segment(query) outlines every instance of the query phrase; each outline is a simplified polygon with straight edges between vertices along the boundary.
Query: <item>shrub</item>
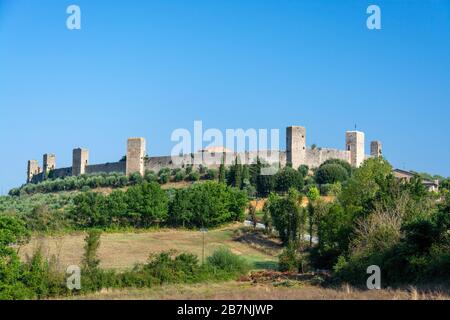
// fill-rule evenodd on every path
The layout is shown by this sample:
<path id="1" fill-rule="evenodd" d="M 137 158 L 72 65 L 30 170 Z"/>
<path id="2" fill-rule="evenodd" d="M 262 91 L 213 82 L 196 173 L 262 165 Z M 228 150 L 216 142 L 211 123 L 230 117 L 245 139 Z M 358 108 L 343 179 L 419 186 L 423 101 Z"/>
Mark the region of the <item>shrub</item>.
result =
<path id="1" fill-rule="evenodd" d="M 324 184 L 320 185 L 320 193 L 323 195 L 334 196 L 338 196 L 340 193 L 342 189 L 342 184 L 339 182 L 335 182 L 337 183 L 329 184 Z"/>
<path id="2" fill-rule="evenodd" d="M 197 256 L 189 253 L 182 253 L 178 255 L 175 255 L 175 251 L 165 251 L 165 252 L 150 255 L 148 262 L 143 266 L 143 271 L 149 278 L 154 278 L 158 284 L 181 282 L 189 282 L 194 280 L 195 276 L 199 269 L 198 260 Z"/>
<path id="3" fill-rule="evenodd" d="M 192 171 L 188 176 L 188 180 L 191 181 L 199 181 L 200 179 L 200 173 L 196 171 Z"/>
<path id="4" fill-rule="evenodd" d="M 215 169 L 208 169 L 207 174 L 207 179 L 214 180 L 216 180 L 217 179 L 219 175 L 219 171 Z"/>
<path id="5" fill-rule="evenodd" d="M 156 174 L 152 171 L 146 171 L 144 175 L 144 181 L 145 181 L 149 183 L 153 182 L 157 182 L 158 180 L 158 178 Z"/>
<path id="6" fill-rule="evenodd" d="M 83 259 L 83 265 L 85 269 L 89 271 L 98 268 L 100 261 L 97 256 L 97 252 L 100 245 L 100 240 L 101 232 L 98 230 L 90 230 L 85 238 L 84 254 Z"/>
<path id="7" fill-rule="evenodd" d="M 283 272 L 287 271 L 290 272 L 297 272 L 299 269 L 300 262 L 298 253 L 294 245 L 290 243 L 282 252 L 279 256 L 279 270 Z"/>
<path id="8" fill-rule="evenodd" d="M 164 173 L 159 176 L 159 181 L 161 184 L 165 184 L 169 182 L 170 178 L 170 175 L 168 173 Z"/>
<path id="9" fill-rule="evenodd" d="M 175 174 L 174 181 L 179 182 L 184 180 L 185 178 L 186 177 L 184 172 L 183 171 L 179 171 Z"/>
<path id="10" fill-rule="evenodd" d="M 247 262 L 242 258 L 234 254 L 227 248 L 219 248 L 209 257 L 207 259 L 207 263 L 211 266 L 220 270 L 225 271 L 232 274 L 242 274 L 248 272 L 249 266 Z"/>
<path id="11" fill-rule="evenodd" d="M 41 249 L 39 247 L 34 253 L 29 262 L 24 264 L 24 274 L 23 281 L 27 287 L 33 294 L 38 299 L 66 294 L 67 292 L 65 277 L 62 272 L 58 271 L 55 258 L 48 260 L 44 259 Z"/>

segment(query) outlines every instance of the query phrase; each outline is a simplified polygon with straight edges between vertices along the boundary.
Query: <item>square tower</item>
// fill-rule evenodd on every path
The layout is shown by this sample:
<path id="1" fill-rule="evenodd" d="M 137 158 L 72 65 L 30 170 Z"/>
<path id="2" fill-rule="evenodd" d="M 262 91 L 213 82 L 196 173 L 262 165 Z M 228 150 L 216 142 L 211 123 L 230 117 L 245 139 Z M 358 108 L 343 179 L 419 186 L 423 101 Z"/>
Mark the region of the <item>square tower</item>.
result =
<path id="1" fill-rule="evenodd" d="M 363 132 L 355 131 L 346 131 L 346 150 L 350 152 L 350 162 L 352 166 L 358 167 L 364 162 L 365 158 L 365 136 Z"/>
<path id="2" fill-rule="evenodd" d="M 128 176 L 135 172 L 139 172 L 143 177 L 144 173 L 144 160 L 146 153 L 146 143 L 144 138 L 129 138 L 127 142 L 126 168 L 126 175 Z"/>
<path id="3" fill-rule="evenodd" d="M 372 141 L 371 144 L 371 156 L 374 157 L 381 157 L 382 155 L 382 145 L 380 141 Z"/>
<path id="4" fill-rule="evenodd" d="M 53 154 L 44 154 L 43 157 L 43 170 L 44 174 L 47 174 L 52 170 L 56 169 L 56 156 Z"/>
<path id="5" fill-rule="evenodd" d="M 27 183 L 31 183 L 34 176 L 40 173 L 41 171 L 39 164 L 37 160 L 30 160 L 28 161 L 27 170 Z"/>
<path id="6" fill-rule="evenodd" d="M 73 150 L 73 155 L 72 172 L 72 176 L 77 176 L 85 174 L 85 170 L 89 160 L 89 150 L 85 149 L 78 148 Z"/>
<path id="7" fill-rule="evenodd" d="M 292 166 L 296 170 L 300 165 L 305 164 L 306 160 L 306 128 L 301 126 L 291 126 L 286 128 L 286 160 L 287 164 Z"/>

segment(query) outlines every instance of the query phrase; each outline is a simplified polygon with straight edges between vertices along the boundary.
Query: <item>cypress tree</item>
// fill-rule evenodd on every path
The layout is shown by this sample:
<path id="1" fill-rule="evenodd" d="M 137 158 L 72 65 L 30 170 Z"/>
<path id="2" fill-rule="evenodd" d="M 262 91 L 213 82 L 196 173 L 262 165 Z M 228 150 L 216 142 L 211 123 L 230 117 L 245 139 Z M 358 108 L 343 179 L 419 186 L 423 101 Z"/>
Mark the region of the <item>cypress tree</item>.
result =
<path id="1" fill-rule="evenodd" d="M 226 173 L 224 161 L 224 157 L 223 156 L 219 169 L 219 183 L 221 183 L 225 184 L 226 182 Z"/>
<path id="2" fill-rule="evenodd" d="M 237 156 L 235 160 L 234 171 L 234 185 L 235 187 L 240 189 L 242 186 L 242 166 Z"/>

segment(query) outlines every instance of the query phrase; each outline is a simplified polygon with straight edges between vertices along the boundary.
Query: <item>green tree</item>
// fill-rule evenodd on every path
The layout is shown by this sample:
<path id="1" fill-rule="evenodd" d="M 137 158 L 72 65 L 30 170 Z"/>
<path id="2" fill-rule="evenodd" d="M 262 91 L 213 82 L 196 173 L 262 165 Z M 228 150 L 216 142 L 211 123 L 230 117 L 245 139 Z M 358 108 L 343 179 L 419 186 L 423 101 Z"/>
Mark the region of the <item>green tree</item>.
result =
<path id="1" fill-rule="evenodd" d="M 138 214 L 141 218 L 142 226 L 147 227 L 152 225 L 152 224 L 164 222 L 168 216 L 168 198 L 166 193 L 161 188 L 159 184 L 155 183 L 142 183 L 142 184 L 131 187 L 126 192 L 127 196 L 128 210 L 129 212 Z"/>
<path id="2" fill-rule="evenodd" d="M 237 188 L 241 189 L 243 181 L 242 176 L 243 172 L 243 168 L 239 158 L 237 157 L 236 156 L 234 165 L 230 168 L 230 178 L 229 184 Z"/>
<path id="3" fill-rule="evenodd" d="M 105 202 L 105 198 L 102 194 L 89 191 L 78 194 L 73 200 L 73 207 L 70 211 L 70 217 L 74 222 L 77 227 L 102 227 L 107 225 L 109 220 L 109 214 L 105 214 L 104 207 Z"/>
<path id="4" fill-rule="evenodd" d="M 225 184 L 226 182 L 226 170 L 224 162 L 224 158 L 222 158 L 222 161 L 219 168 L 219 183 Z"/>
<path id="5" fill-rule="evenodd" d="M 91 271 L 98 268 L 100 261 L 97 256 L 98 249 L 100 245 L 101 231 L 97 230 L 89 230 L 84 240 L 85 242 L 83 260 L 83 266 L 85 270 Z"/>
<path id="6" fill-rule="evenodd" d="M 306 165 L 300 165 L 298 169 L 299 173 L 303 176 L 301 177 L 305 177 L 307 176 L 309 171 L 309 167 Z"/>
<path id="7" fill-rule="evenodd" d="M 30 238 L 30 233 L 26 228 L 25 223 L 21 220 L 13 216 L 6 215 L 0 214 L 0 255 L 13 252 L 13 249 L 9 246 L 14 245 L 22 245 L 28 242 Z"/>
<path id="8" fill-rule="evenodd" d="M 253 229 L 256 230 L 257 223 L 256 208 L 251 204 L 249 204 L 248 209 L 249 215 L 253 225 Z"/>
<path id="9" fill-rule="evenodd" d="M 333 163 L 322 165 L 318 168 L 315 174 L 315 179 L 318 184 L 332 184 L 338 182 L 342 182 L 346 181 L 349 177 L 348 173 L 344 167 L 339 164 Z"/>
<path id="10" fill-rule="evenodd" d="M 272 193 L 269 197 L 268 202 L 268 209 L 273 222 L 273 224 L 284 244 L 288 244 L 289 242 L 298 243 L 301 238 L 302 238 L 304 230 L 305 218 L 304 212 L 300 205 L 301 198 L 299 194 L 295 189 L 291 189 L 286 197 L 280 197 Z"/>
<path id="11" fill-rule="evenodd" d="M 386 199 L 392 196 L 392 186 L 395 182 L 392 172 L 392 167 L 387 161 L 382 158 L 369 158 L 359 168 L 354 171 L 353 175 L 342 188 L 342 191 L 339 196 L 339 201 L 342 203 L 346 210 L 354 212 L 356 214 L 367 214 L 374 209 L 375 202 L 383 198 Z"/>
<path id="12" fill-rule="evenodd" d="M 285 167 L 277 172 L 275 178 L 276 182 L 276 190 L 280 192 L 288 192 L 292 188 L 300 191 L 303 186 L 303 176 L 296 170 L 290 167 Z"/>
<path id="13" fill-rule="evenodd" d="M 344 160 L 338 159 L 329 159 L 327 160 L 320 165 L 323 166 L 330 164 L 335 164 L 339 165 L 344 168 L 347 172 L 348 177 L 351 177 L 354 169 L 349 162 Z"/>
<path id="14" fill-rule="evenodd" d="M 231 221 L 242 220 L 244 216 L 244 211 L 247 204 L 247 197 L 245 192 L 212 181 L 208 181 L 200 184 L 195 184 L 189 188 L 177 190 L 175 196 L 171 202 L 170 209 L 170 220 L 174 223 L 182 223 L 187 226 L 192 227 L 213 227 Z"/>
<path id="15" fill-rule="evenodd" d="M 24 299 L 31 298 L 35 295 L 26 286 L 22 281 L 24 276 L 22 264 L 16 252 L 11 246 L 24 244 L 29 241 L 30 235 L 25 226 L 24 222 L 15 217 L 0 214 L 0 300 L 11 299 Z"/>
<path id="16" fill-rule="evenodd" d="M 309 233 L 310 241 L 310 247 L 312 247 L 313 232 L 314 228 L 314 224 L 315 205 L 316 201 L 320 198 L 320 193 L 317 187 L 313 186 L 312 188 L 311 186 L 307 194 L 308 200 L 308 204 L 307 208 L 308 214 Z"/>

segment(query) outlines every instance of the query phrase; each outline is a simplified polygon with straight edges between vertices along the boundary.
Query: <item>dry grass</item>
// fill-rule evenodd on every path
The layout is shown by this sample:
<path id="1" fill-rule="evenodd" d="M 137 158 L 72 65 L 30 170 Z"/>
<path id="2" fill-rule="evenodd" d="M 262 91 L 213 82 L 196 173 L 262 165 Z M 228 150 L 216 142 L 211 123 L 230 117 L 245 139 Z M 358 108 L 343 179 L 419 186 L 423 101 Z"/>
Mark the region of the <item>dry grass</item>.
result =
<path id="1" fill-rule="evenodd" d="M 99 250 L 99 256 L 102 268 L 112 268 L 121 270 L 132 267 L 135 263 L 142 263 L 146 261 L 150 253 L 172 249 L 194 253 L 200 258 L 202 254 L 202 233 L 195 231 L 165 229 L 156 231 L 117 233 L 104 233 L 101 237 L 101 242 Z M 32 254 L 37 248 L 41 247 L 44 254 L 49 257 L 53 255 L 57 256 L 62 268 L 72 265 L 80 264 L 82 258 L 85 234 L 72 234 L 74 235 L 33 237 L 29 244 L 21 248 L 20 254 L 23 259 Z M 243 256 L 256 267 L 264 267 L 277 262 L 277 251 L 265 252 L 246 243 L 234 239 L 235 230 L 239 229 L 241 225 L 237 224 L 220 229 L 208 231 L 205 236 L 205 256 L 210 255 L 213 251 L 222 246 L 226 246 L 234 253 Z"/>
<path id="2" fill-rule="evenodd" d="M 140 300 L 168 299 L 175 300 L 221 300 L 225 299 L 234 300 L 405 300 L 428 299 L 448 300 L 450 297 L 449 293 L 436 292 L 418 293 L 416 289 L 394 290 L 360 290 L 347 286 L 335 289 L 323 288 L 315 286 L 299 284 L 291 287 L 285 287 L 275 286 L 268 284 L 253 284 L 246 282 L 231 281 L 224 283 L 210 283 L 183 285 L 166 285 L 148 289 L 104 290 L 101 292 L 80 297 L 76 297 L 76 299 L 102 300 L 115 300 L 119 299 Z"/>

